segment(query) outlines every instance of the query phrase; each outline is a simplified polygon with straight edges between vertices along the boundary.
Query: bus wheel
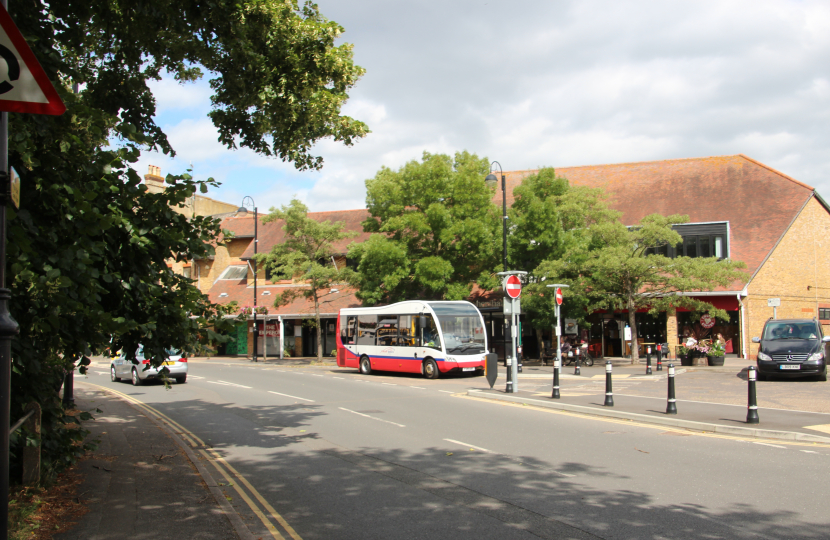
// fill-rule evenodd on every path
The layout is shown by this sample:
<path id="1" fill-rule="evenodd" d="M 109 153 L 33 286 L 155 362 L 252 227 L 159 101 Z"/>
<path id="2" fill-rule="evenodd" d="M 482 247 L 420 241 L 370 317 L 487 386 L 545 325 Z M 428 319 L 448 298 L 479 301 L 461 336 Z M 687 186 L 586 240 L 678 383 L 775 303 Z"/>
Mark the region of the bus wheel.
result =
<path id="1" fill-rule="evenodd" d="M 439 371 L 436 363 L 433 359 L 429 358 L 424 361 L 423 367 L 423 371 L 425 378 L 430 379 L 437 379 L 439 375 Z"/>
<path id="2" fill-rule="evenodd" d="M 371 363 L 368 357 L 364 355 L 360 358 L 359 369 L 361 374 L 367 375 L 371 374 L 372 369 L 371 368 Z"/>

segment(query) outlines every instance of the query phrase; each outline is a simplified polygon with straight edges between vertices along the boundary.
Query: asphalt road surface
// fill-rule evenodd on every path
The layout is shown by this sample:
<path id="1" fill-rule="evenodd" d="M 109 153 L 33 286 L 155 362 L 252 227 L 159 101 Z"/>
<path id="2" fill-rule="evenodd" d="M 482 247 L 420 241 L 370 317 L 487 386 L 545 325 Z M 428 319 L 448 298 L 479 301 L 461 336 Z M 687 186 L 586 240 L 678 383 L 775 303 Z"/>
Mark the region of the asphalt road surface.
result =
<path id="1" fill-rule="evenodd" d="M 250 364 L 225 365 L 191 362 L 188 383 L 167 388 L 157 382 L 135 388 L 126 382 L 110 382 L 107 364 L 92 365 L 87 381 L 133 396 L 180 424 L 185 435 L 204 445 L 202 455 L 218 457 L 241 476 L 227 476 L 224 490 L 255 536 L 264 538 L 325 539 L 403 539 L 426 538 L 479 539 L 605 539 L 830 538 L 830 447 L 817 444 L 769 443 L 641 425 L 628 421 L 593 419 L 567 413 L 477 400 L 461 395 L 469 388 L 487 388 L 484 377 L 458 377 L 431 381 L 408 375 L 359 375 L 356 371 L 334 368 L 290 368 Z M 550 388 L 549 381 L 523 381 L 523 387 Z"/>

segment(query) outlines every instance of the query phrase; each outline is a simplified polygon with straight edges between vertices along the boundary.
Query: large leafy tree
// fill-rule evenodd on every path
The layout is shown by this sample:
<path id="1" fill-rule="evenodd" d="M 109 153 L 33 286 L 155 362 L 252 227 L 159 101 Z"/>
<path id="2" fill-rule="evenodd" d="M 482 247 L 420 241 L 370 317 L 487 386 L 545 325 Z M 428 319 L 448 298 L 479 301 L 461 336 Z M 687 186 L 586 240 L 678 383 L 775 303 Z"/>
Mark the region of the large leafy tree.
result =
<path id="1" fill-rule="evenodd" d="M 742 262 L 713 258 L 668 257 L 655 252 L 666 246 L 673 246 L 682 242 L 681 236 L 671 227 L 688 221 L 688 217 L 679 215 L 667 216 L 653 214 L 643 218 L 637 226 L 629 227 L 613 221 L 598 223 L 590 228 L 590 241 L 586 249 L 568 253 L 559 260 L 546 262 L 540 265 L 539 272 L 549 277 L 570 279 L 573 289 L 568 293 L 584 298 L 590 310 L 598 309 L 627 310 L 632 331 L 632 363 L 638 360 L 637 328 L 635 315 L 638 309 L 647 308 L 651 314 L 681 307 L 704 313 L 726 320 L 728 316 L 725 311 L 693 297 L 676 295 L 677 292 L 709 291 L 719 286 L 725 286 L 746 278 L 746 274 L 740 270 L 746 267 Z"/>
<path id="2" fill-rule="evenodd" d="M 171 347 L 193 351 L 199 342 L 213 339 L 210 321 L 221 326 L 221 313 L 189 281 L 169 271 L 167 260 L 209 256 L 219 223 L 211 218 L 186 219 L 169 207 L 181 205 L 197 190 L 206 191 L 212 180 L 196 181 L 187 174 L 167 177 L 168 189 L 161 194 L 149 194 L 132 166 L 145 148 L 175 153 L 155 120 L 155 99 L 147 83 L 169 72 L 184 83 L 210 72 L 213 109 L 210 115 L 223 142 L 230 147 L 243 146 L 293 163 L 299 168 L 320 168 L 322 160 L 310 152 L 315 141 L 329 137 L 347 144 L 366 133 L 365 125 L 338 112 L 363 69 L 353 64 L 350 45 L 333 45 L 343 28 L 323 18 L 313 4 L 273 0 L 232 0 L 164 2 L 159 0 L 70 0 L 48 3 L 37 0 L 13 2 L 10 12 L 69 109 L 62 117 L 10 115 L 9 159 L 22 178 L 22 210 L 10 213 L 8 235 L 8 280 L 13 296 L 10 308 L 22 331 L 13 344 L 12 417 L 18 417 L 26 402 L 39 401 L 44 409 L 43 456 L 49 472 L 71 461 L 79 431 L 62 429 L 63 415 L 55 390 L 63 372 L 110 347 L 125 348 L 130 356 L 141 341 L 157 366 Z"/>
<path id="3" fill-rule="evenodd" d="M 559 260 L 568 255 L 572 257 L 584 252 L 590 243 L 589 228 L 597 224 L 611 222 L 619 218 L 619 212 L 608 208 L 603 190 L 581 186 L 571 186 L 566 178 L 557 175 L 553 168 L 546 167 L 527 177 L 514 190 L 515 201 L 509 211 L 510 233 L 508 237 L 508 260 L 513 268 L 527 271 L 525 290 L 522 297 L 522 310 L 530 324 L 538 330 L 549 329 L 555 324 L 555 308 L 552 291 L 546 288 L 545 274 L 538 271 L 544 261 Z M 585 297 L 571 295 L 563 308 L 563 317 L 584 321 L 588 304 Z"/>
<path id="4" fill-rule="evenodd" d="M 366 180 L 368 209 L 371 215 L 363 224 L 365 231 L 375 233 L 364 243 L 353 245 L 349 252 L 350 257 L 359 261 L 357 281 L 359 298 L 368 304 L 419 298 L 455 300 L 464 299 L 470 295 L 473 282 L 488 290 L 499 285 L 492 272 L 497 266 L 500 253 L 500 213 L 492 201 L 493 192 L 483 183 L 488 171 L 488 161 L 468 152 L 456 153 L 454 157 L 424 152 L 421 162 L 411 161 L 396 171 L 383 167 L 372 180 Z"/>
<path id="5" fill-rule="evenodd" d="M 348 268 L 337 268 L 331 258 L 336 255 L 334 246 L 337 242 L 356 235 L 354 231 L 346 231 L 344 222 L 318 221 L 307 216 L 308 209 L 301 201 L 294 199 L 290 204 L 279 209 L 272 208 L 268 216 L 263 219 L 264 222 L 282 220 L 284 224 L 285 237 L 283 242 L 272 247 L 269 253 L 259 255 L 257 263 L 263 263 L 271 270 L 274 276 L 286 279 L 297 279 L 305 287 L 291 288 L 276 297 L 274 305 L 279 306 L 287 304 L 300 296 L 313 301 L 316 327 L 317 347 L 317 360 L 322 361 L 322 328 L 320 320 L 320 304 L 327 302 L 326 297 L 331 294 L 330 289 L 337 284 L 347 284 L 353 280 L 353 271 Z"/>

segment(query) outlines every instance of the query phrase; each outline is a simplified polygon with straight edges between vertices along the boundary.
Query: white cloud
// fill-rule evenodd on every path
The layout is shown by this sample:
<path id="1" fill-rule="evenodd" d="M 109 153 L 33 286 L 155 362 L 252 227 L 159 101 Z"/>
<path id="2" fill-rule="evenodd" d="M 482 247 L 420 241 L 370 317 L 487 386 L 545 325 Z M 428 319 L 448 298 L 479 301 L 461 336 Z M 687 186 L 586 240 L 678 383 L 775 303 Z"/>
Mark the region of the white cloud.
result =
<path id="1" fill-rule="evenodd" d="M 180 167 L 193 161 L 197 171 L 226 181 L 213 197 L 254 195 L 260 207 L 286 205 L 295 194 L 315 210 L 361 207 L 365 199 L 364 181 L 384 166 L 396 168 L 428 151 L 449 153 L 466 149 L 499 161 L 508 169 L 526 169 L 544 165 L 563 166 L 744 153 L 830 194 L 830 135 L 826 128 L 830 114 L 830 4 L 815 0 L 788 2 L 781 0 L 675 2 L 579 0 L 552 2 L 540 0 L 507 0 L 400 3 L 385 0 L 319 1 L 322 14 L 346 27 L 345 40 L 354 44 L 356 61 L 368 71 L 353 90 L 343 113 L 365 121 L 373 132 L 350 148 L 324 140 L 315 148 L 326 160 L 321 172 L 298 172 L 289 164 L 255 155 L 248 150 L 228 151 L 216 142 L 216 130 L 204 116 L 209 107 L 207 83 L 182 86 L 168 80 L 159 86 L 159 109 L 183 114 L 165 127 L 179 156 L 168 165 Z"/>

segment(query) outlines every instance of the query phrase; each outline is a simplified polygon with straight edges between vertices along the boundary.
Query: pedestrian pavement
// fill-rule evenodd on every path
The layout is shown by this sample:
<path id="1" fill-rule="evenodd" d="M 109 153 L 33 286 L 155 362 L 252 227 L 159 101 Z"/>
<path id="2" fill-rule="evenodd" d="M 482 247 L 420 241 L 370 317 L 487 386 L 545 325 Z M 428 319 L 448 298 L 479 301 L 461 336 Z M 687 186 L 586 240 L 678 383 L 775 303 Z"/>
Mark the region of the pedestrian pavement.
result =
<path id="1" fill-rule="evenodd" d="M 595 389 L 577 388 L 573 390 L 560 389 L 560 398 L 552 398 L 552 389 L 544 392 L 520 390 L 512 394 L 498 389 L 471 389 L 466 392 L 468 396 L 500 402 L 510 402 L 578 413 L 599 417 L 613 418 L 687 429 L 703 432 L 710 432 L 748 437 L 830 444 L 830 414 L 786 409 L 758 409 L 759 424 L 747 424 L 748 405 L 737 405 L 687 400 L 676 400 L 677 414 L 667 414 L 668 386 L 666 390 L 666 398 L 626 395 L 612 395 L 613 406 L 605 406 L 606 391 L 604 385 L 597 385 Z"/>
<path id="2" fill-rule="evenodd" d="M 68 531 L 54 536 L 55 540 L 157 539 L 252 540 L 253 536 L 229 504 L 217 483 L 191 450 L 163 424 L 158 423 L 130 404 L 98 387 L 76 380 L 74 394 L 77 409 L 92 412 L 94 420 L 84 422 L 83 427 L 91 431 L 89 438 L 98 441 L 97 449 L 77 464 L 77 471 L 85 477 L 78 489 L 78 499 L 87 505 L 88 511 Z"/>

